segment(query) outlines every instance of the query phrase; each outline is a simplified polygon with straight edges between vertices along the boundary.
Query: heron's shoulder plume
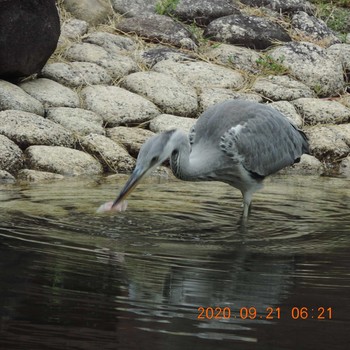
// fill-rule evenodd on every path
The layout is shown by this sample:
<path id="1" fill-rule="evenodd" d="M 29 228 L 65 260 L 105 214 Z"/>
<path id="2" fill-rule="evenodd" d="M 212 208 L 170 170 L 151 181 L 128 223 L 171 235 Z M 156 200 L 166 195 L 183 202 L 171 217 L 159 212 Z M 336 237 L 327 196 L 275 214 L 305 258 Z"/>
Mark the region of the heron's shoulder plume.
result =
<path id="1" fill-rule="evenodd" d="M 221 136 L 220 145 L 221 150 L 225 153 L 236 163 L 243 161 L 243 157 L 239 153 L 237 146 L 237 142 L 238 136 L 242 131 L 245 127 L 245 123 L 241 124 L 238 124 L 232 127 L 226 132 Z"/>
<path id="2" fill-rule="evenodd" d="M 195 131 L 195 127 L 194 124 L 191 128 L 188 136 L 190 144 L 192 145 L 194 143 L 195 139 L 196 129 Z"/>

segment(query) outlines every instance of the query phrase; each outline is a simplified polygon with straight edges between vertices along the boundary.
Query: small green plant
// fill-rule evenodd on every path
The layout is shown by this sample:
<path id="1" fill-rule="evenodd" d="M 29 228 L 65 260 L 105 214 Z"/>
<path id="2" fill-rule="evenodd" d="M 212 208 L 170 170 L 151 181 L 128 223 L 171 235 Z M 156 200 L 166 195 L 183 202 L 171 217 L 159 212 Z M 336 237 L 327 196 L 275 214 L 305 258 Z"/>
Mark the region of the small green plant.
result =
<path id="1" fill-rule="evenodd" d="M 218 42 L 217 43 L 213 43 L 211 46 L 211 48 L 212 48 L 214 49 L 219 47 L 223 44 L 219 42 Z"/>
<path id="2" fill-rule="evenodd" d="M 234 65 L 236 64 L 236 60 L 237 56 L 235 55 L 229 55 L 227 59 L 227 60 L 230 64 Z"/>
<path id="3" fill-rule="evenodd" d="M 350 4 L 349 0 L 330 0 L 332 1 L 326 0 L 311 0 L 311 2 L 317 5 L 328 4 L 330 4 L 334 6 L 346 7 L 350 8 Z"/>
<path id="4" fill-rule="evenodd" d="M 192 35 L 199 43 L 204 44 L 209 41 L 208 40 L 203 36 L 203 32 L 204 32 L 203 28 L 198 27 L 195 22 L 192 23 L 186 26 L 187 29 Z"/>
<path id="5" fill-rule="evenodd" d="M 336 1 L 336 0 L 331 1 L 319 0 L 314 0 L 312 1 L 317 7 L 317 16 L 324 20 L 328 27 L 337 32 L 342 33 L 346 33 L 350 31 L 350 0 L 340 0 Z"/>
<path id="6" fill-rule="evenodd" d="M 316 83 L 313 87 L 314 92 L 315 92 L 318 97 L 324 97 L 325 95 L 325 90 L 323 86 L 322 88 L 322 85 L 318 83 Z"/>
<path id="7" fill-rule="evenodd" d="M 288 68 L 283 65 L 284 57 L 285 56 L 281 56 L 277 59 L 275 59 L 269 55 L 265 55 L 258 59 L 256 62 L 258 66 L 262 71 L 262 72 L 266 74 L 279 75 L 287 74 L 289 72 Z"/>
<path id="8" fill-rule="evenodd" d="M 179 2 L 179 0 L 160 0 L 157 4 L 156 2 L 155 9 L 156 13 L 162 15 L 171 15 L 171 12 L 176 9 L 176 7 Z"/>

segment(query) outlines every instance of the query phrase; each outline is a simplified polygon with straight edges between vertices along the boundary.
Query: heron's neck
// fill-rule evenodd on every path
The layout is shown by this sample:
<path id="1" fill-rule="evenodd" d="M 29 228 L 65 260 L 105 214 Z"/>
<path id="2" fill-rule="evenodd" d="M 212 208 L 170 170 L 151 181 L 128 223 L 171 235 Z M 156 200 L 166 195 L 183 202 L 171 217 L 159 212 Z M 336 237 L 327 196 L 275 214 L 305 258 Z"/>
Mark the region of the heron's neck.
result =
<path id="1" fill-rule="evenodd" d="M 182 180 L 193 181 L 197 180 L 201 172 L 199 168 L 190 160 L 191 146 L 188 137 L 183 131 L 177 130 L 173 137 L 174 137 L 174 143 L 176 146 L 174 148 L 170 158 L 170 162 L 171 168 L 173 172 L 176 177 Z"/>

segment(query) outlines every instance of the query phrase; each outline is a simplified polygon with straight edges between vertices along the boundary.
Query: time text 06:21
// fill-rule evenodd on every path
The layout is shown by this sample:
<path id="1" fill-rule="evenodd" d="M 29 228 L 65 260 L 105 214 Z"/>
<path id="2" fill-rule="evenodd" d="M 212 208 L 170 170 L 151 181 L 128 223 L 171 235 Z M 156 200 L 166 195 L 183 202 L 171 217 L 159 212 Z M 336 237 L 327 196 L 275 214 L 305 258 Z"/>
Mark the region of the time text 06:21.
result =
<path id="1" fill-rule="evenodd" d="M 317 306 L 317 307 L 295 306 L 287 310 L 283 310 L 279 307 L 267 307 L 263 310 L 258 311 L 256 307 L 252 306 L 248 307 L 243 307 L 236 309 L 226 306 L 225 307 L 213 306 L 205 307 L 201 306 L 196 310 L 198 311 L 197 318 L 199 320 L 226 319 L 260 319 L 269 320 L 280 319 L 286 317 L 296 320 L 304 320 L 308 319 L 323 320 L 329 320 L 333 318 L 333 312 L 332 307 Z"/>

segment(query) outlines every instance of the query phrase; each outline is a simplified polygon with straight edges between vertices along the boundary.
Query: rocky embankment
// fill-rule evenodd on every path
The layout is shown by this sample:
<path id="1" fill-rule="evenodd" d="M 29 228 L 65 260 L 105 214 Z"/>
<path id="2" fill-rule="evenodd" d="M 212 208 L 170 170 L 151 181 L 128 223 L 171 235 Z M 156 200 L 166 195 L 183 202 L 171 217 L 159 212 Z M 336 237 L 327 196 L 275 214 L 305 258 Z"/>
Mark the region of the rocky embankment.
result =
<path id="1" fill-rule="evenodd" d="M 287 171 L 305 174 L 341 174 L 350 177 L 350 96 L 348 92 L 350 71 L 350 34 L 342 40 L 317 17 L 315 7 L 305 0 L 244 0 L 239 1 L 217 0 L 174 0 L 170 1 L 146 0 L 133 2 L 122 0 L 67 0 L 60 2 L 61 34 L 56 51 L 39 73 L 17 83 L 0 80 L 0 181 L 56 179 L 66 175 L 89 175 L 107 172 L 129 172 L 133 169 L 139 148 L 146 139 L 153 134 L 171 128 L 181 128 L 188 131 L 202 111 L 214 104 L 229 99 L 241 98 L 269 104 L 283 113 L 308 134 L 312 154 L 303 156 L 302 162 Z"/>

